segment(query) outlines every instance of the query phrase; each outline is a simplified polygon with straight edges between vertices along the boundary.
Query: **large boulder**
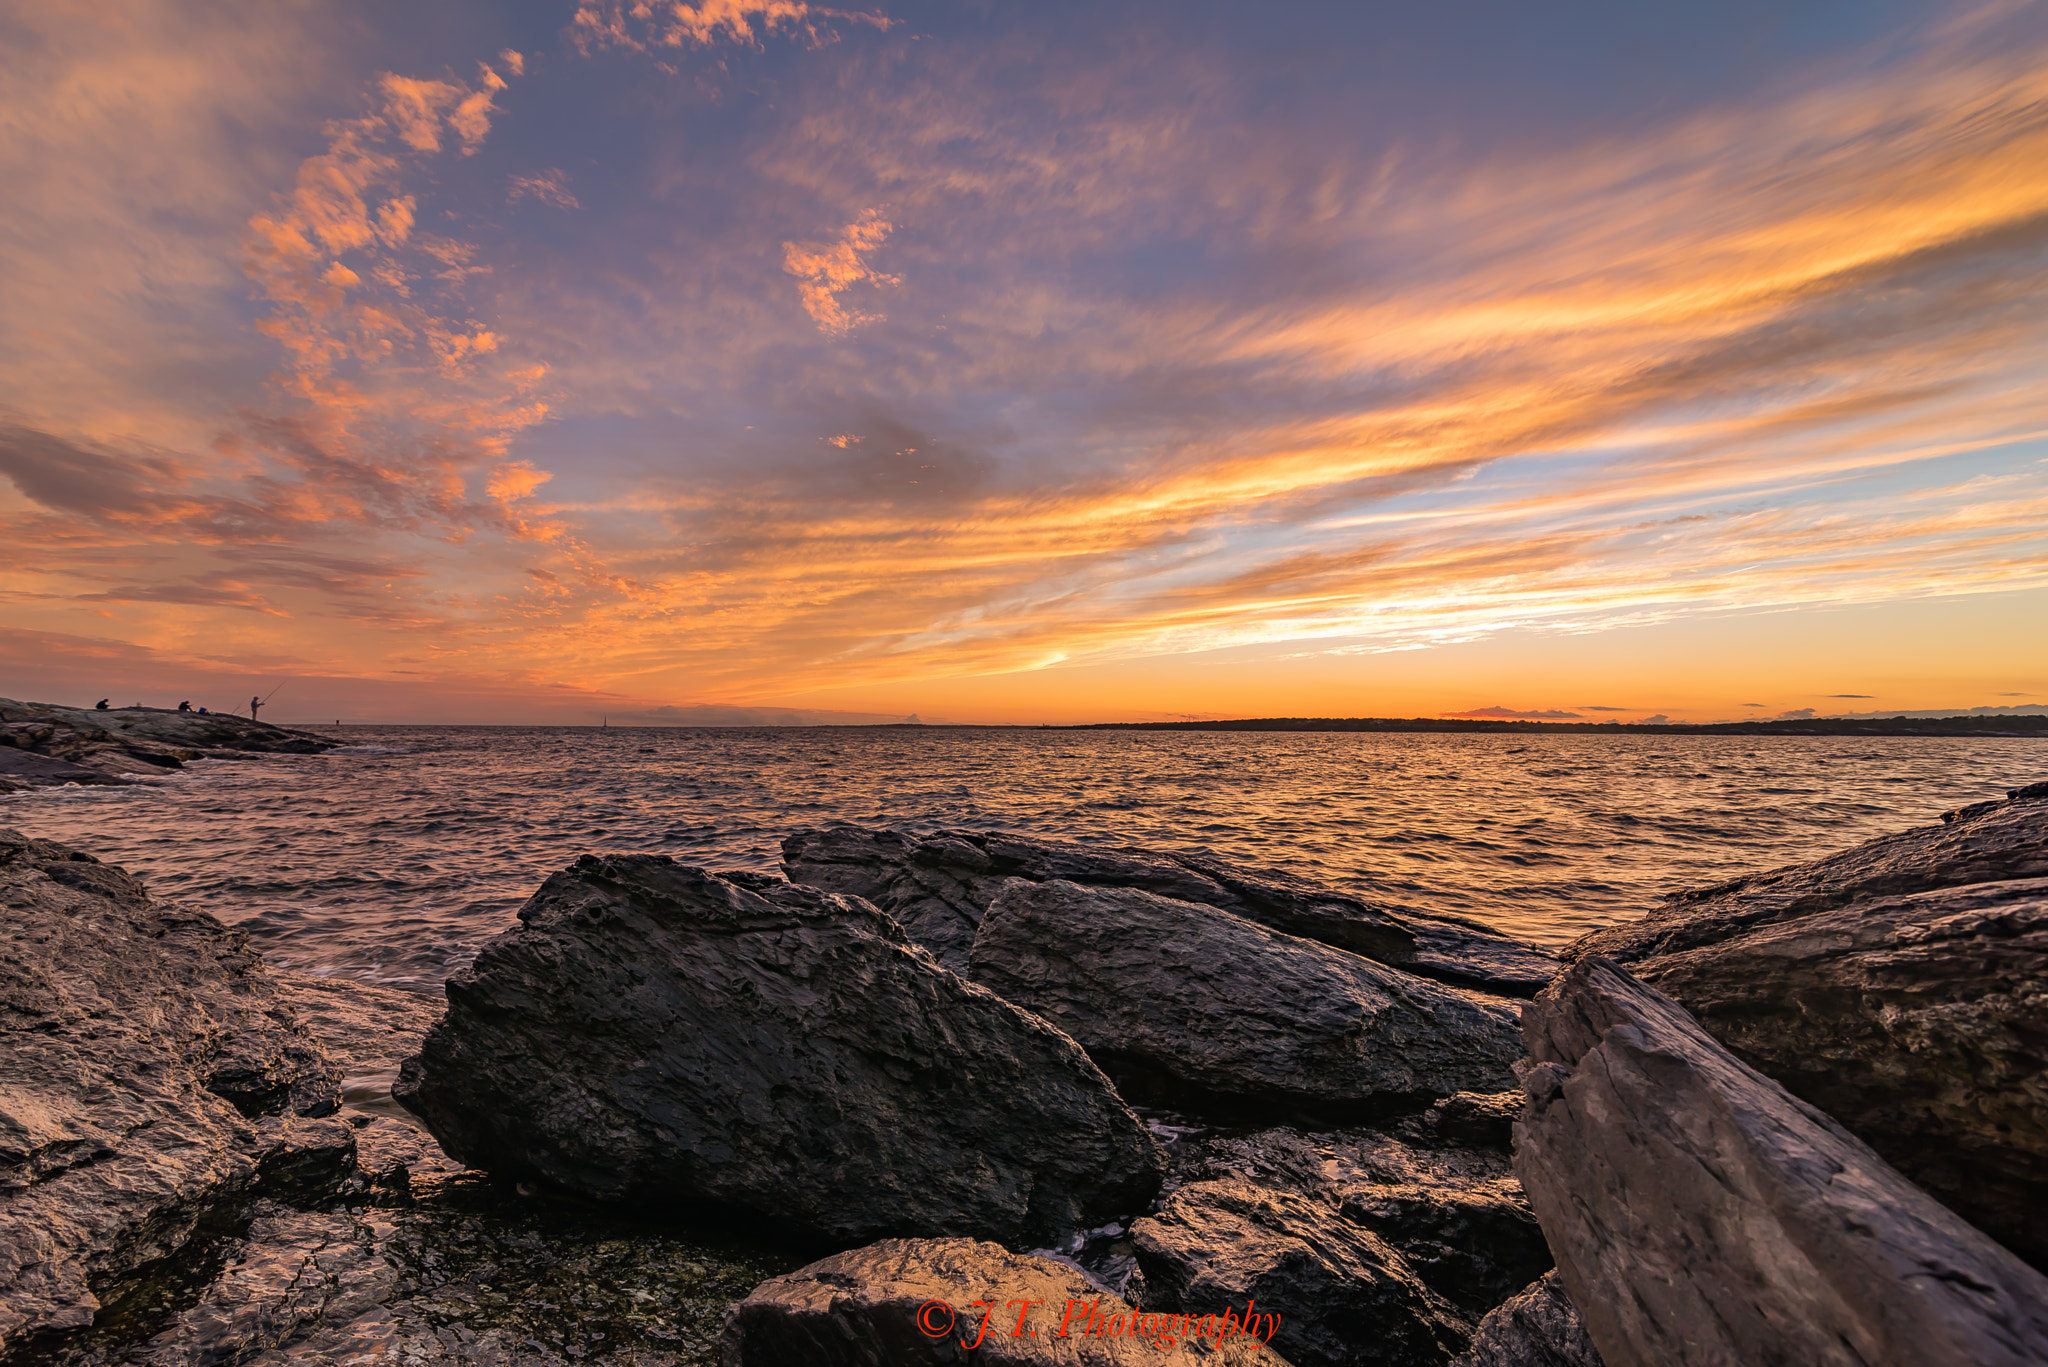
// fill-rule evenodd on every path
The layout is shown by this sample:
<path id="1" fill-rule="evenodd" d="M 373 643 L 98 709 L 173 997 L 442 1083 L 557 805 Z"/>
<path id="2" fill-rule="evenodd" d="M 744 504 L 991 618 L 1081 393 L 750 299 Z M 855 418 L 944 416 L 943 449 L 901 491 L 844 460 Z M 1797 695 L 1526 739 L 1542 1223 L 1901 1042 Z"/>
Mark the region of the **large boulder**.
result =
<path id="1" fill-rule="evenodd" d="M 1909 1177 L 2038 1267 L 2048 1268 L 2048 945 L 2048 877 L 1969 885 L 1873 900 L 1787 922 L 1762 925 L 1741 936 L 1683 953 L 1656 956 L 1635 966 L 1639 976 L 1685 1006 L 1707 1030 L 1739 1057 L 1833 1117 Z"/>
<path id="2" fill-rule="evenodd" d="M 1247 1306 L 1213 1304 L 1194 1314 L 1135 1309 L 1070 1266 L 965 1238 L 927 1240 L 894 1239 L 838 1254 L 762 1284 L 729 1311 L 720 1356 L 721 1367 L 898 1367 L 969 1362 L 986 1367 L 1166 1367 L 1288 1367 L 1287 1361 L 1260 1342 L 1274 1327 L 1269 1316 L 1257 1316 L 1250 1334 L 1236 1318 Z"/>
<path id="3" fill-rule="evenodd" d="M 838 1241 L 898 1234 L 962 1233 L 1008 1240 L 1049 1239 L 1143 1205 L 1157 1188 L 1164 1163 L 1154 1140 L 1076 1043 L 1040 1019 L 940 967 L 886 916 L 860 900 L 757 878 L 754 890 L 661 856 L 586 857 L 549 879 L 519 913 L 520 927 L 497 938 L 448 985 L 448 1015 L 402 1069 L 394 1095 L 424 1120 L 449 1153 L 503 1178 L 538 1181 L 603 1200 L 723 1202 Z"/>
<path id="4" fill-rule="evenodd" d="M 1885 837 L 1837 855 L 1681 896 L 1651 920 L 1589 935 L 1573 953 L 1610 945 L 1634 956 L 1633 973 L 1679 1002 L 1737 1056 L 1829 1114 L 1911 1178 L 2041 1268 L 2048 1263 L 2048 1142 L 2048 877 L 2048 784 L 1951 814 L 1945 824 Z"/>
<path id="5" fill-rule="evenodd" d="M 1489 1312 L 1477 1327 L 1468 1350 L 1456 1360 L 1453 1367 L 1605 1367 L 1554 1270 Z"/>
<path id="6" fill-rule="evenodd" d="M 1625 964 L 1723 942 L 1757 925 L 1792 921 L 1868 899 L 1978 883 L 2048 876 L 2048 782 L 2011 790 L 2007 799 L 1979 803 L 1944 814 L 1942 824 L 1910 829 L 1816 860 L 1670 894 L 1663 905 L 1640 920 L 1588 933 L 1563 952 L 1567 962 L 1598 954 Z"/>
<path id="7" fill-rule="evenodd" d="M 78 1329 L 125 1291 L 140 1270 L 182 1249 L 207 1217 L 231 1215 L 239 1202 L 262 1190 L 318 1190 L 348 1177 L 354 1136 L 335 1119 L 339 1072 L 298 1022 L 245 938 L 204 913 L 156 903 L 129 874 L 67 847 L 0 829 L 0 1350 L 38 1333 Z"/>
<path id="8" fill-rule="evenodd" d="M 1228 912 L 1131 888 L 1092 887 L 1057 878 L 1040 884 L 1017 880 L 998 895 L 980 926 L 969 957 L 969 977 L 1071 1034 L 1112 1076 L 1156 1071 L 1187 1087 L 1239 1097 L 1346 1103 L 1502 1089 L 1513 1084 L 1512 1063 L 1522 1055 L 1516 1002 L 1419 978 L 1354 954 L 1282 933 Z"/>
<path id="9" fill-rule="evenodd" d="M 923 837 L 847 824 L 798 831 L 783 841 L 785 871 L 793 881 L 866 898 L 899 920 L 911 936 L 955 971 L 963 971 L 978 927 L 994 898 L 1014 880 L 1041 882 L 1059 879 L 1087 886 L 1135 889 L 1220 909 L 1300 938 L 1316 940 L 1420 975 L 1511 995 L 1528 996 L 1542 987 L 1560 966 L 1552 956 L 1467 918 L 1439 915 L 1323 886 L 1282 872 L 1244 867 L 1203 855 L 1126 849 L 1114 851 L 984 832 L 942 831 Z"/>
<path id="10" fill-rule="evenodd" d="M 1873 1363 L 2041 1364 L 2048 1361 L 2048 1280 L 1920 1190 L 1828 1117 L 1737 1060 L 1672 1001 L 1602 958 L 1584 959 L 1527 1007 L 1523 1022 L 1532 1060 L 1524 1077 L 1529 1100 L 1517 1134 L 1516 1169 L 1557 1258 L 1559 1275 L 1608 1367 L 1744 1363 L 1855 1367 Z"/>
<path id="11" fill-rule="evenodd" d="M 1144 1280 L 1143 1307 L 1193 1314 L 1239 1304 L 1279 1315 L 1273 1345 L 1299 1367 L 1439 1367 L 1466 1347 L 1473 1325 L 1421 1281 L 1393 1246 L 1317 1201 L 1272 1188 L 1226 1179 L 1194 1183 L 1177 1190 L 1157 1215 L 1138 1220 L 1130 1231 Z"/>

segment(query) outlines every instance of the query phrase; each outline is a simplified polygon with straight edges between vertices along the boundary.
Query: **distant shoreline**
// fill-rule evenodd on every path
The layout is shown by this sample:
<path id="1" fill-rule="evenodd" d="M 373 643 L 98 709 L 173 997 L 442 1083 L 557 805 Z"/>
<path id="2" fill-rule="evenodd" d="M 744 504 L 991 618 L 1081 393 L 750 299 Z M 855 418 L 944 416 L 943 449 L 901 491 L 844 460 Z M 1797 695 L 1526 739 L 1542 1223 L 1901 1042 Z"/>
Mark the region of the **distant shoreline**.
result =
<path id="1" fill-rule="evenodd" d="M 1533 733 L 1770 736 L 1776 735 L 2048 737 L 2048 714 L 2000 717 L 1896 718 L 1825 718 L 1719 723 L 1673 723 L 1569 722 L 1497 719 L 1271 718 L 1208 721 L 1112 722 L 1052 727 L 1057 730 L 1312 732 Z"/>

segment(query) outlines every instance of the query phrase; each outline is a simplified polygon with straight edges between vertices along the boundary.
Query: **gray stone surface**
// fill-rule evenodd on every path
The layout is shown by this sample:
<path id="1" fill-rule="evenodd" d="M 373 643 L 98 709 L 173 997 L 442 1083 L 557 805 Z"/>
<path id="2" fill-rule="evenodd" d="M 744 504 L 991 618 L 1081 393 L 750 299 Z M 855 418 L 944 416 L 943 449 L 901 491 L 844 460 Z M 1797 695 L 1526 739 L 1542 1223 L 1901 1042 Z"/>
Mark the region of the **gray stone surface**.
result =
<path id="1" fill-rule="evenodd" d="M 591 1197 L 642 1202 L 724 1202 L 835 1240 L 943 1232 L 1046 1241 L 1143 1205 L 1157 1187 L 1164 1164 L 1155 1142 L 1078 1045 L 1043 1021 L 943 969 L 867 903 L 784 883 L 754 891 L 659 856 L 588 857 L 550 879 L 520 911 L 521 927 L 494 939 L 448 986 L 449 1014 L 403 1068 L 396 1094 L 458 1158 L 507 1179 L 544 1182 Z"/>
<path id="2" fill-rule="evenodd" d="M 966 1238 L 922 1240 L 894 1239 L 838 1254 L 762 1284 L 730 1311 L 721 1348 L 720 1367 L 913 1367 L 917 1364 L 973 1363 L 985 1367 L 1145 1367 L 1202 1363 L 1225 1367 L 1288 1367 L 1286 1359 L 1256 1340 L 1170 1312 L 1135 1309 L 1068 1266 Z M 1215 1351 L 1198 1350 L 1192 1337 Z"/>
<path id="3" fill-rule="evenodd" d="M 1562 955 L 1568 961 L 1599 954 L 1626 965 L 1655 955 L 1683 952 L 1727 940 L 1757 925 L 1790 921 L 1846 906 L 1859 900 L 1986 882 L 2048 876 L 2048 783 L 2012 790 L 2008 799 L 1977 804 L 1944 815 L 1943 824 L 1908 829 L 1817 860 L 1675 893 L 1643 919 L 1593 932 L 1574 942 Z"/>
<path id="4" fill-rule="evenodd" d="M 1176 1191 L 1157 1215 L 1137 1220 L 1131 1232 L 1144 1285 L 1141 1302 L 1145 1308 L 1200 1313 L 1228 1305 L 1278 1313 L 1281 1322 L 1271 1344 L 1300 1367 L 1439 1367 L 1465 1348 L 1473 1324 L 1426 1286 L 1392 1245 L 1321 1203 L 1292 1193 L 1230 1178 L 1193 1183 Z"/>
<path id="5" fill-rule="evenodd" d="M 1175 900 L 1137 889 L 1092 887 L 1057 879 L 1039 883 L 1016 881 L 995 897 L 970 952 L 968 976 L 1068 1033 L 1115 1077 L 1132 1069 L 1155 1070 L 1188 1087 L 1233 1096 L 1348 1103 L 1509 1087 L 1521 1052 L 1517 1002 L 1423 979 L 1330 946 L 1284 934 L 1215 907 Z"/>
<path id="6" fill-rule="evenodd" d="M 1219 1179 L 1239 1180 L 1303 1196 L 1335 1211 L 1393 1245 L 1423 1284 L 1473 1319 L 1485 1313 L 1552 1266 L 1547 1244 L 1514 1176 L 1505 1135 L 1495 1145 L 1490 1127 L 1472 1144 L 1472 1129 L 1443 1117 L 1496 1106 L 1500 1099 L 1466 1094 L 1394 1123 L 1388 1130 L 1357 1128 L 1303 1132 L 1288 1127 L 1191 1137 L 1173 1146 L 1169 1186 Z M 1518 1111 L 1522 1094 L 1513 1093 Z"/>
<path id="7" fill-rule="evenodd" d="M 1110 850 L 982 832 L 943 831 L 922 837 L 889 830 L 837 825 L 796 832 L 783 841 L 785 869 L 793 881 L 868 899 L 900 921 L 911 937 L 956 971 L 963 971 L 978 926 L 993 900 L 1010 882 L 1061 879 L 1088 886 L 1137 889 L 1177 900 L 1212 906 L 1298 937 L 1315 940 L 1427 977 L 1524 997 L 1538 990 L 1560 966 L 1551 955 L 1464 917 L 1431 915 L 1425 910 L 1320 885 L 1277 871 L 1250 868 L 1200 855 L 1130 849 Z"/>
<path id="8" fill-rule="evenodd" d="M 2048 1280 L 1910 1183 L 1838 1124 L 1731 1056 L 1675 1003 L 1602 958 L 1590 958 L 1553 983 L 1525 1012 L 1528 1105 L 1517 1133 L 1516 1170 L 1559 1262 L 1559 1274 L 1608 1367 L 1698 1364 L 1972 1363 L 1984 1367 L 2048 1362 Z"/>
<path id="9" fill-rule="evenodd" d="M 2048 1089 L 2048 877 L 2048 784 L 1948 814 L 1944 824 L 1904 832 L 1819 860 L 1681 895 L 1647 920 L 1586 936 L 1570 954 L 1612 949 L 1632 957 L 1635 974 L 1676 1000 L 1737 1056 L 1829 1114 L 1911 1178 L 2041 1268 L 2048 1263 Z"/>
<path id="10" fill-rule="evenodd" d="M 0 1348 L 36 1333 L 82 1327 L 146 1265 L 180 1251 L 202 1222 L 264 1190 L 314 1191 L 345 1179 L 352 1166 L 353 1136 L 329 1116 L 338 1105 L 338 1071 L 294 1017 L 244 937 L 203 913 L 153 902 L 136 879 L 67 847 L 0 829 Z"/>
<path id="11" fill-rule="evenodd" d="M 73 783 L 108 783 L 159 775 L 198 757 L 242 757 L 263 753 L 312 754 L 333 748 L 336 742 L 326 737 L 232 716 L 149 708 L 82 708 L 0 699 L 0 792 Z"/>
<path id="12" fill-rule="evenodd" d="M 1637 975 L 1684 1005 L 1713 1036 L 1747 1062 L 1825 1112 L 1939 1199 L 2039 1267 L 2048 1267 L 2048 877 L 1966 885 L 1869 900 L 1752 930 L 1689 952 L 1656 956 L 1634 965 Z"/>
<path id="13" fill-rule="evenodd" d="M 1577 1311 L 1554 1271 L 1489 1312 L 1477 1328 L 1468 1351 L 1457 1359 L 1453 1367 L 1604 1367 L 1604 1363 L 1580 1321 Z"/>

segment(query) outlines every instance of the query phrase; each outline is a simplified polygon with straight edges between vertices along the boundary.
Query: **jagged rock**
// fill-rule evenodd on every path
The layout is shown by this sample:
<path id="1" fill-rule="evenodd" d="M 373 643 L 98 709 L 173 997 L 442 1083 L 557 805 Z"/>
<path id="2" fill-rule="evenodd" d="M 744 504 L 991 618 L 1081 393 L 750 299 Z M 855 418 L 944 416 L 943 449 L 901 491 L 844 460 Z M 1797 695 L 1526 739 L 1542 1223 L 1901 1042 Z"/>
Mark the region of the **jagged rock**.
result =
<path id="1" fill-rule="evenodd" d="M 309 1190 L 344 1180 L 352 1164 L 353 1142 L 345 1126 L 319 1119 L 337 1107 L 337 1072 L 293 1016 L 243 936 L 202 913 L 152 902 L 136 879 L 67 847 L 0 830 L 0 1348 L 41 1332 L 79 1328 L 141 1268 L 180 1249 L 201 1221 L 264 1189 Z"/>
<path id="2" fill-rule="evenodd" d="M 1449 1141 L 1429 1114 L 1402 1118 L 1389 1133 L 1364 1127 L 1302 1134 L 1284 1126 L 1248 1134 L 1228 1133 L 1182 1141 L 1172 1153 L 1169 1189 L 1221 1177 L 1299 1194 L 1333 1210 L 1394 1246 L 1425 1285 L 1472 1318 L 1482 1315 L 1552 1266 L 1547 1244 L 1513 1174 L 1508 1148 L 1475 1147 Z"/>
<path id="3" fill-rule="evenodd" d="M 1465 1354 L 1458 1358 L 1453 1367 L 1604 1367 L 1604 1363 L 1584 1329 L 1565 1289 L 1553 1271 L 1489 1312 L 1480 1323 Z"/>
<path id="4" fill-rule="evenodd" d="M 1228 1305 L 1278 1313 L 1280 1326 L 1271 1343 L 1299 1367 L 1418 1367 L 1448 1363 L 1467 1343 L 1472 1325 L 1421 1281 L 1396 1248 L 1316 1201 L 1276 1189 L 1225 1179 L 1195 1183 L 1179 1189 L 1156 1215 L 1138 1220 L 1130 1230 L 1144 1282 L 1144 1308 L 1200 1313 Z"/>
<path id="5" fill-rule="evenodd" d="M 794 882 L 866 898 L 896 918 L 913 938 L 955 971 L 963 971 L 977 928 L 995 897 L 1014 879 L 1040 883 L 1058 878 L 1086 886 L 1138 889 L 1183 902 L 1212 906 L 1298 937 L 1325 943 L 1423 976 L 1523 997 L 1538 990 L 1561 966 L 1551 955 L 1462 917 L 1442 916 L 1321 886 L 1281 872 L 1247 868 L 1201 855 L 1128 849 L 1116 851 L 981 832 L 943 831 L 923 837 L 844 824 L 795 832 L 783 841 L 785 871 Z"/>
<path id="6" fill-rule="evenodd" d="M 1341 950 L 1281 933 L 1228 912 L 1129 888 L 1088 887 L 1057 878 L 1040 884 L 1017 880 L 999 894 L 982 922 L 970 953 L 969 977 L 1071 1034 L 1113 1076 L 1155 1069 L 1190 1087 L 1228 1095 L 1351 1103 L 1510 1086 L 1520 1049 L 1517 1003 L 1422 979 Z"/>
<path id="7" fill-rule="evenodd" d="M 1066 1265 L 963 1238 L 928 1240 L 892 1239 L 830 1257 L 764 1283 L 730 1310 L 721 1346 L 720 1367 L 893 1367 L 970 1362 L 991 1367 L 1139 1367 L 1212 1363 L 1222 1367 L 1288 1367 L 1286 1360 L 1236 1327 L 1219 1324 L 1225 1305 L 1206 1305 L 1185 1321 L 1179 1313 L 1137 1310 Z M 1195 1341 L 1218 1351 L 1197 1351 Z"/>
<path id="8" fill-rule="evenodd" d="M 2048 786 L 1951 814 L 1948 823 L 1884 838 L 1828 858 L 1686 895 L 1650 921 L 1599 933 L 1580 943 L 1658 949 L 1632 965 L 1636 974 L 1679 1002 L 1722 1044 L 1866 1141 L 1894 1166 L 2036 1265 L 2048 1268 L 2048 1119 L 2048 878 Z"/>
<path id="9" fill-rule="evenodd" d="M 449 1014 L 402 1069 L 396 1094 L 456 1157 L 505 1178 L 538 1180 L 601 1199 L 724 1201 L 835 1239 L 956 1231 L 1011 1239 L 1050 1238 L 1143 1205 L 1158 1185 L 1163 1163 L 1156 1144 L 1078 1045 L 1042 1021 L 941 968 L 888 918 L 861 901 L 787 884 L 755 892 L 660 856 L 587 857 L 549 879 L 520 912 L 521 927 L 497 938 L 448 986 Z"/>
<path id="10" fill-rule="evenodd" d="M 1662 906 L 1641 920 L 1588 933 L 1563 952 L 1567 962 L 1598 954 L 1626 964 L 1656 955 L 1683 952 L 1729 939 L 1756 925 L 1797 919 L 1866 899 L 1986 882 L 2048 876 L 2048 783 L 2012 790 L 2007 800 L 1980 803 L 1945 814 L 1941 825 L 1912 828 L 1818 860 L 1671 894 Z"/>
<path id="11" fill-rule="evenodd" d="M 334 740 L 234 716 L 137 707 L 100 710 L 0 699 L 0 785 L 0 792 L 22 786 L 52 786 L 64 783 L 119 782 L 156 775 L 199 757 L 242 757 L 255 753 L 314 754 L 334 748 Z"/>
<path id="12" fill-rule="evenodd" d="M 1672 1001 L 1603 958 L 1584 959 L 1527 1007 L 1523 1023 L 1533 1061 L 1524 1075 L 1529 1101 L 1517 1134 L 1516 1170 L 1558 1259 L 1559 1274 L 1608 1367 L 1698 1364 L 2040 1363 L 2048 1362 L 2048 1281 L 1916 1187 L 1828 1117 L 1737 1060 Z"/>
<path id="13" fill-rule="evenodd" d="M 1636 965 L 1638 975 L 1681 1003 L 1739 1057 L 1824 1111 L 1946 1204 L 2040 1267 L 2048 1262 L 2048 1011 L 2048 879 L 2023 879 L 1869 900 L 1788 922 L 1759 926 L 1740 936 L 1685 953 L 1657 956 Z"/>

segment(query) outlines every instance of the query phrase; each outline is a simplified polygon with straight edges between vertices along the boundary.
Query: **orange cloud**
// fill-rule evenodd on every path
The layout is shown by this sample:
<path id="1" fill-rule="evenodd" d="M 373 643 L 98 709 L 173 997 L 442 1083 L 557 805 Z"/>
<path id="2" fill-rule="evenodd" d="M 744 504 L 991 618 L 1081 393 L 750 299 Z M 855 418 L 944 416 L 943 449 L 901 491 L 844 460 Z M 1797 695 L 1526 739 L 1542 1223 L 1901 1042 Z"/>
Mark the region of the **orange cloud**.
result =
<path id="1" fill-rule="evenodd" d="M 784 271 L 798 279 L 799 295 L 805 309 L 826 335 L 843 337 L 859 326 L 882 319 L 882 315 L 845 307 L 839 296 L 863 283 L 876 287 L 901 285 L 901 277 L 875 272 L 866 258 L 883 244 L 894 225 L 881 218 L 881 208 L 870 208 L 843 229 L 837 239 L 827 244 L 784 242 Z"/>
<path id="2" fill-rule="evenodd" d="M 610 47 L 644 51 L 657 47 L 707 46 L 721 39 L 743 45 L 758 45 L 761 35 L 780 33 L 799 34 L 814 46 L 832 40 L 832 21 L 859 23 L 885 31 L 899 22 L 879 13 L 841 11 L 791 0 L 704 0 L 694 5 L 675 0 L 660 5 L 643 0 L 600 0 L 579 5 L 572 21 L 572 37 L 583 52 Z"/>

